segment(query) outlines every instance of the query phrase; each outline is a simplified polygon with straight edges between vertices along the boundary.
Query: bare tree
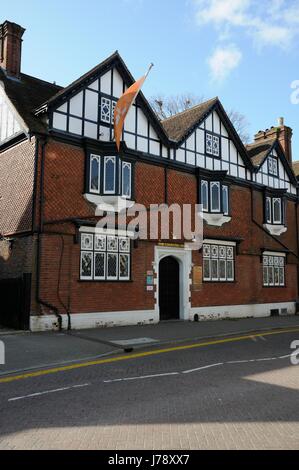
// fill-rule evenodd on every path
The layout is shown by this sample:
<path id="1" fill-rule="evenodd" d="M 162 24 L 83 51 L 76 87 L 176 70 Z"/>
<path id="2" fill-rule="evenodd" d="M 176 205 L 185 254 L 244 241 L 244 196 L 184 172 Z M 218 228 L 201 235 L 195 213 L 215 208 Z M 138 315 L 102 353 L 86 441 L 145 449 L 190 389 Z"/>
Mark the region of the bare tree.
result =
<path id="1" fill-rule="evenodd" d="M 205 98 L 194 95 L 190 93 L 183 93 L 179 95 L 163 96 L 165 95 L 157 95 L 150 98 L 149 101 L 158 118 L 162 120 L 175 115 L 205 101 Z M 239 112 L 234 110 L 229 110 L 228 115 L 237 132 L 244 144 L 249 143 L 250 139 L 248 131 L 249 124 L 247 118 Z"/>

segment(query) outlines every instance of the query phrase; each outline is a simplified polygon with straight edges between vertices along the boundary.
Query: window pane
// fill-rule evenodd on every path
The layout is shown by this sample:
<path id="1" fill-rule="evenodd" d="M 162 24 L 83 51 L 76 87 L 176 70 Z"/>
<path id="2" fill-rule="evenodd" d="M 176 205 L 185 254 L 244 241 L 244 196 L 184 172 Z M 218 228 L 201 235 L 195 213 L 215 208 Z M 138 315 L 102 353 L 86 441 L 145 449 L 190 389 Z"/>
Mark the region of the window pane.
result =
<path id="1" fill-rule="evenodd" d="M 82 252 L 81 255 L 81 278 L 92 278 L 92 267 L 93 253 L 91 252 Z"/>
<path id="2" fill-rule="evenodd" d="M 269 267 L 265 266 L 263 268 L 263 284 L 264 286 L 268 286 L 268 268 Z"/>
<path id="3" fill-rule="evenodd" d="M 228 188 L 227 186 L 223 186 L 222 189 L 222 202 L 223 208 L 222 206 L 223 214 L 226 215 L 227 215 L 229 210 L 228 207 Z"/>
<path id="4" fill-rule="evenodd" d="M 220 183 L 218 182 L 212 182 L 211 185 L 211 211 L 214 212 L 220 211 Z"/>
<path id="5" fill-rule="evenodd" d="M 115 157 L 105 157 L 104 181 L 104 192 L 107 193 L 115 193 Z"/>
<path id="6" fill-rule="evenodd" d="M 122 252 L 130 252 L 130 239 L 128 238 L 119 238 L 119 251 Z"/>
<path id="7" fill-rule="evenodd" d="M 94 262 L 94 275 L 95 279 L 104 279 L 105 277 L 105 253 L 98 252 L 100 253 L 95 253 Z"/>
<path id="8" fill-rule="evenodd" d="M 219 262 L 219 274 L 220 280 L 226 280 L 226 261 L 224 259 L 220 259 Z"/>
<path id="9" fill-rule="evenodd" d="M 281 199 L 279 198 L 274 198 L 273 201 L 273 223 L 281 223 L 282 219 L 281 208 Z"/>
<path id="10" fill-rule="evenodd" d="M 233 261 L 229 260 L 227 262 L 227 280 L 231 281 L 234 280 L 234 266 Z"/>
<path id="11" fill-rule="evenodd" d="M 280 267 L 279 270 L 279 282 L 280 286 L 284 286 L 285 284 L 285 269 L 284 267 Z"/>
<path id="12" fill-rule="evenodd" d="M 95 235 L 95 250 L 98 251 L 105 251 L 106 249 L 106 236 L 104 235 Z"/>
<path id="13" fill-rule="evenodd" d="M 130 263 L 130 259 L 129 255 L 125 254 L 120 254 L 119 259 L 119 277 L 123 279 L 129 279 L 130 273 L 129 269 Z"/>
<path id="14" fill-rule="evenodd" d="M 271 212 L 272 214 L 271 205 L 271 199 L 272 198 L 268 197 L 266 199 L 266 222 L 271 224 L 272 220 L 272 216 Z"/>
<path id="15" fill-rule="evenodd" d="M 91 234 L 86 234 L 82 233 L 81 236 L 81 249 L 84 250 L 93 250 L 93 235 Z"/>
<path id="16" fill-rule="evenodd" d="M 211 134 L 206 134 L 206 152 L 209 154 L 213 154 L 213 138 Z"/>
<path id="17" fill-rule="evenodd" d="M 274 270 L 273 266 L 269 266 L 269 267 L 268 270 L 269 268 L 268 274 L 269 272 L 269 285 L 272 286 L 274 285 Z"/>
<path id="18" fill-rule="evenodd" d="M 211 262 L 212 279 L 213 280 L 218 280 L 218 260 L 214 259 L 212 259 Z"/>
<path id="19" fill-rule="evenodd" d="M 107 259 L 107 278 L 110 279 L 117 279 L 117 264 L 118 256 L 117 254 L 109 253 L 108 252 Z"/>
<path id="20" fill-rule="evenodd" d="M 91 155 L 90 166 L 90 191 L 95 192 L 99 192 L 100 188 L 99 186 L 100 164 L 100 160 L 98 156 Z"/>
<path id="21" fill-rule="evenodd" d="M 131 197 L 131 164 L 126 162 L 123 162 L 122 167 L 122 195 L 129 198 Z"/>
<path id="22" fill-rule="evenodd" d="M 118 250 L 118 238 L 114 236 L 108 236 L 107 239 L 107 250 L 110 251 L 117 252 Z"/>
<path id="23" fill-rule="evenodd" d="M 208 182 L 206 181 L 202 181 L 201 184 L 201 203 L 203 207 L 203 211 L 208 211 Z"/>
<path id="24" fill-rule="evenodd" d="M 219 142 L 219 137 L 215 136 L 213 136 L 213 154 L 214 156 L 218 156 L 220 155 Z"/>
<path id="25" fill-rule="evenodd" d="M 110 100 L 106 98 L 102 97 L 101 100 L 101 120 L 107 123 L 110 123 Z"/>
<path id="26" fill-rule="evenodd" d="M 204 274 L 204 280 L 210 280 L 211 278 L 210 265 L 210 261 L 209 259 L 205 259 L 203 260 Z"/>

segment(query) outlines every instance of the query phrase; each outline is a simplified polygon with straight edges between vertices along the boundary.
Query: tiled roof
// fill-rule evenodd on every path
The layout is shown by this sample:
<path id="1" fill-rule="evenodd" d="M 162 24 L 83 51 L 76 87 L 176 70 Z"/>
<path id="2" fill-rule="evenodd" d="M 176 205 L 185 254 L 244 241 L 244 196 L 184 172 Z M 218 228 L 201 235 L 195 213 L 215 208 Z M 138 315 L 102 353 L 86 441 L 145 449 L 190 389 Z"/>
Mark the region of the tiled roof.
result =
<path id="1" fill-rule="evenodd" d="M 255 167 L 259 167 L 262 164 L 276 140 L 276 139 L 271 138 L 260 141 L 252 143 L 253 144 L 246 145 L 246 148 L 249 156 L 252 162 Z"/>
<path id="2" fill-rule="evenodd" d="M 218 98 L 214 98 L 191 108 L 175 115 L 164 120 L 161 123 L 166 133 L 171 140 L 180 141 L 193 126 L 208 113 L 210 109 L 218 100 Z"/>
<path id="3" fill-rule="evenodd" d="M 0 67 L 0 82 L 3 82 L 5 91 L 8 97 L 25 123 L 31 131 L 40 132 L 46 131 L 41 121 L 34 113 L 34 110 L 62 89 L 61 87 L 25 74 L 21 74 L 20 80 L 11 79 L 7 77 L 2 69 Z"/>

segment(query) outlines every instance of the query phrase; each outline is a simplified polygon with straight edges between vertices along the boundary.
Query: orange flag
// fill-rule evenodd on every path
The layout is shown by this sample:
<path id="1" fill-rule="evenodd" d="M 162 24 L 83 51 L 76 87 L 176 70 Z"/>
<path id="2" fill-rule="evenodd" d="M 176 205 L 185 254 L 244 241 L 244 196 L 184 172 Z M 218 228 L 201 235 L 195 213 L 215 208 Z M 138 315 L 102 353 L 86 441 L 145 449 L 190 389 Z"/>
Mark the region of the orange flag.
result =
<path id="1" fill-rule="evenodd" d="M 124 122 L 129 110 L 137 96 L 151 69 L 154 65 L 152 63 L 149 68 L 147 73 L 127 89 L 125 93 L 121 96 L 116 105 L 114 112 L 114 135 L 118 151 L 120 148 L 120 144 Z"/>

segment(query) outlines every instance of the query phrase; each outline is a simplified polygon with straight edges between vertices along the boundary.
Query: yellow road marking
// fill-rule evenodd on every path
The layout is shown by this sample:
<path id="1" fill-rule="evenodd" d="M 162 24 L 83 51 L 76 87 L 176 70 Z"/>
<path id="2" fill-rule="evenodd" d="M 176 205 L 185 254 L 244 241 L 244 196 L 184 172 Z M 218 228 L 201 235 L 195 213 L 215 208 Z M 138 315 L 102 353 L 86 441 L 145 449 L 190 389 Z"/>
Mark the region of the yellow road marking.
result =
<path id="1" fill-rule="evenodd" d="M 213 340 L 197 343 L 181 346 L 177 346 L 132 354 L 124 356 L 118 356 L 105 359 L 97 360 L 65 366 L 55 367 L 57 368 L 39 370 L 34 372 L 30 372 L 18 375 L 3 377 L 5 378 L 0 378 L 0 383 L 5 383 L 36 377 L 67 371 L 93 366 L 97 365 L 106 364 L 151 356 L 178 351 L 193 349 L 207 346 L 241 341 L 244 340 L 250 340 L 254 337 L 268 336 L 288 333 L 299 332 L 299 328 L 294 328 L 292 329 L 282 329 L 269 332 L 265 332 L 241 336 Z"/>

